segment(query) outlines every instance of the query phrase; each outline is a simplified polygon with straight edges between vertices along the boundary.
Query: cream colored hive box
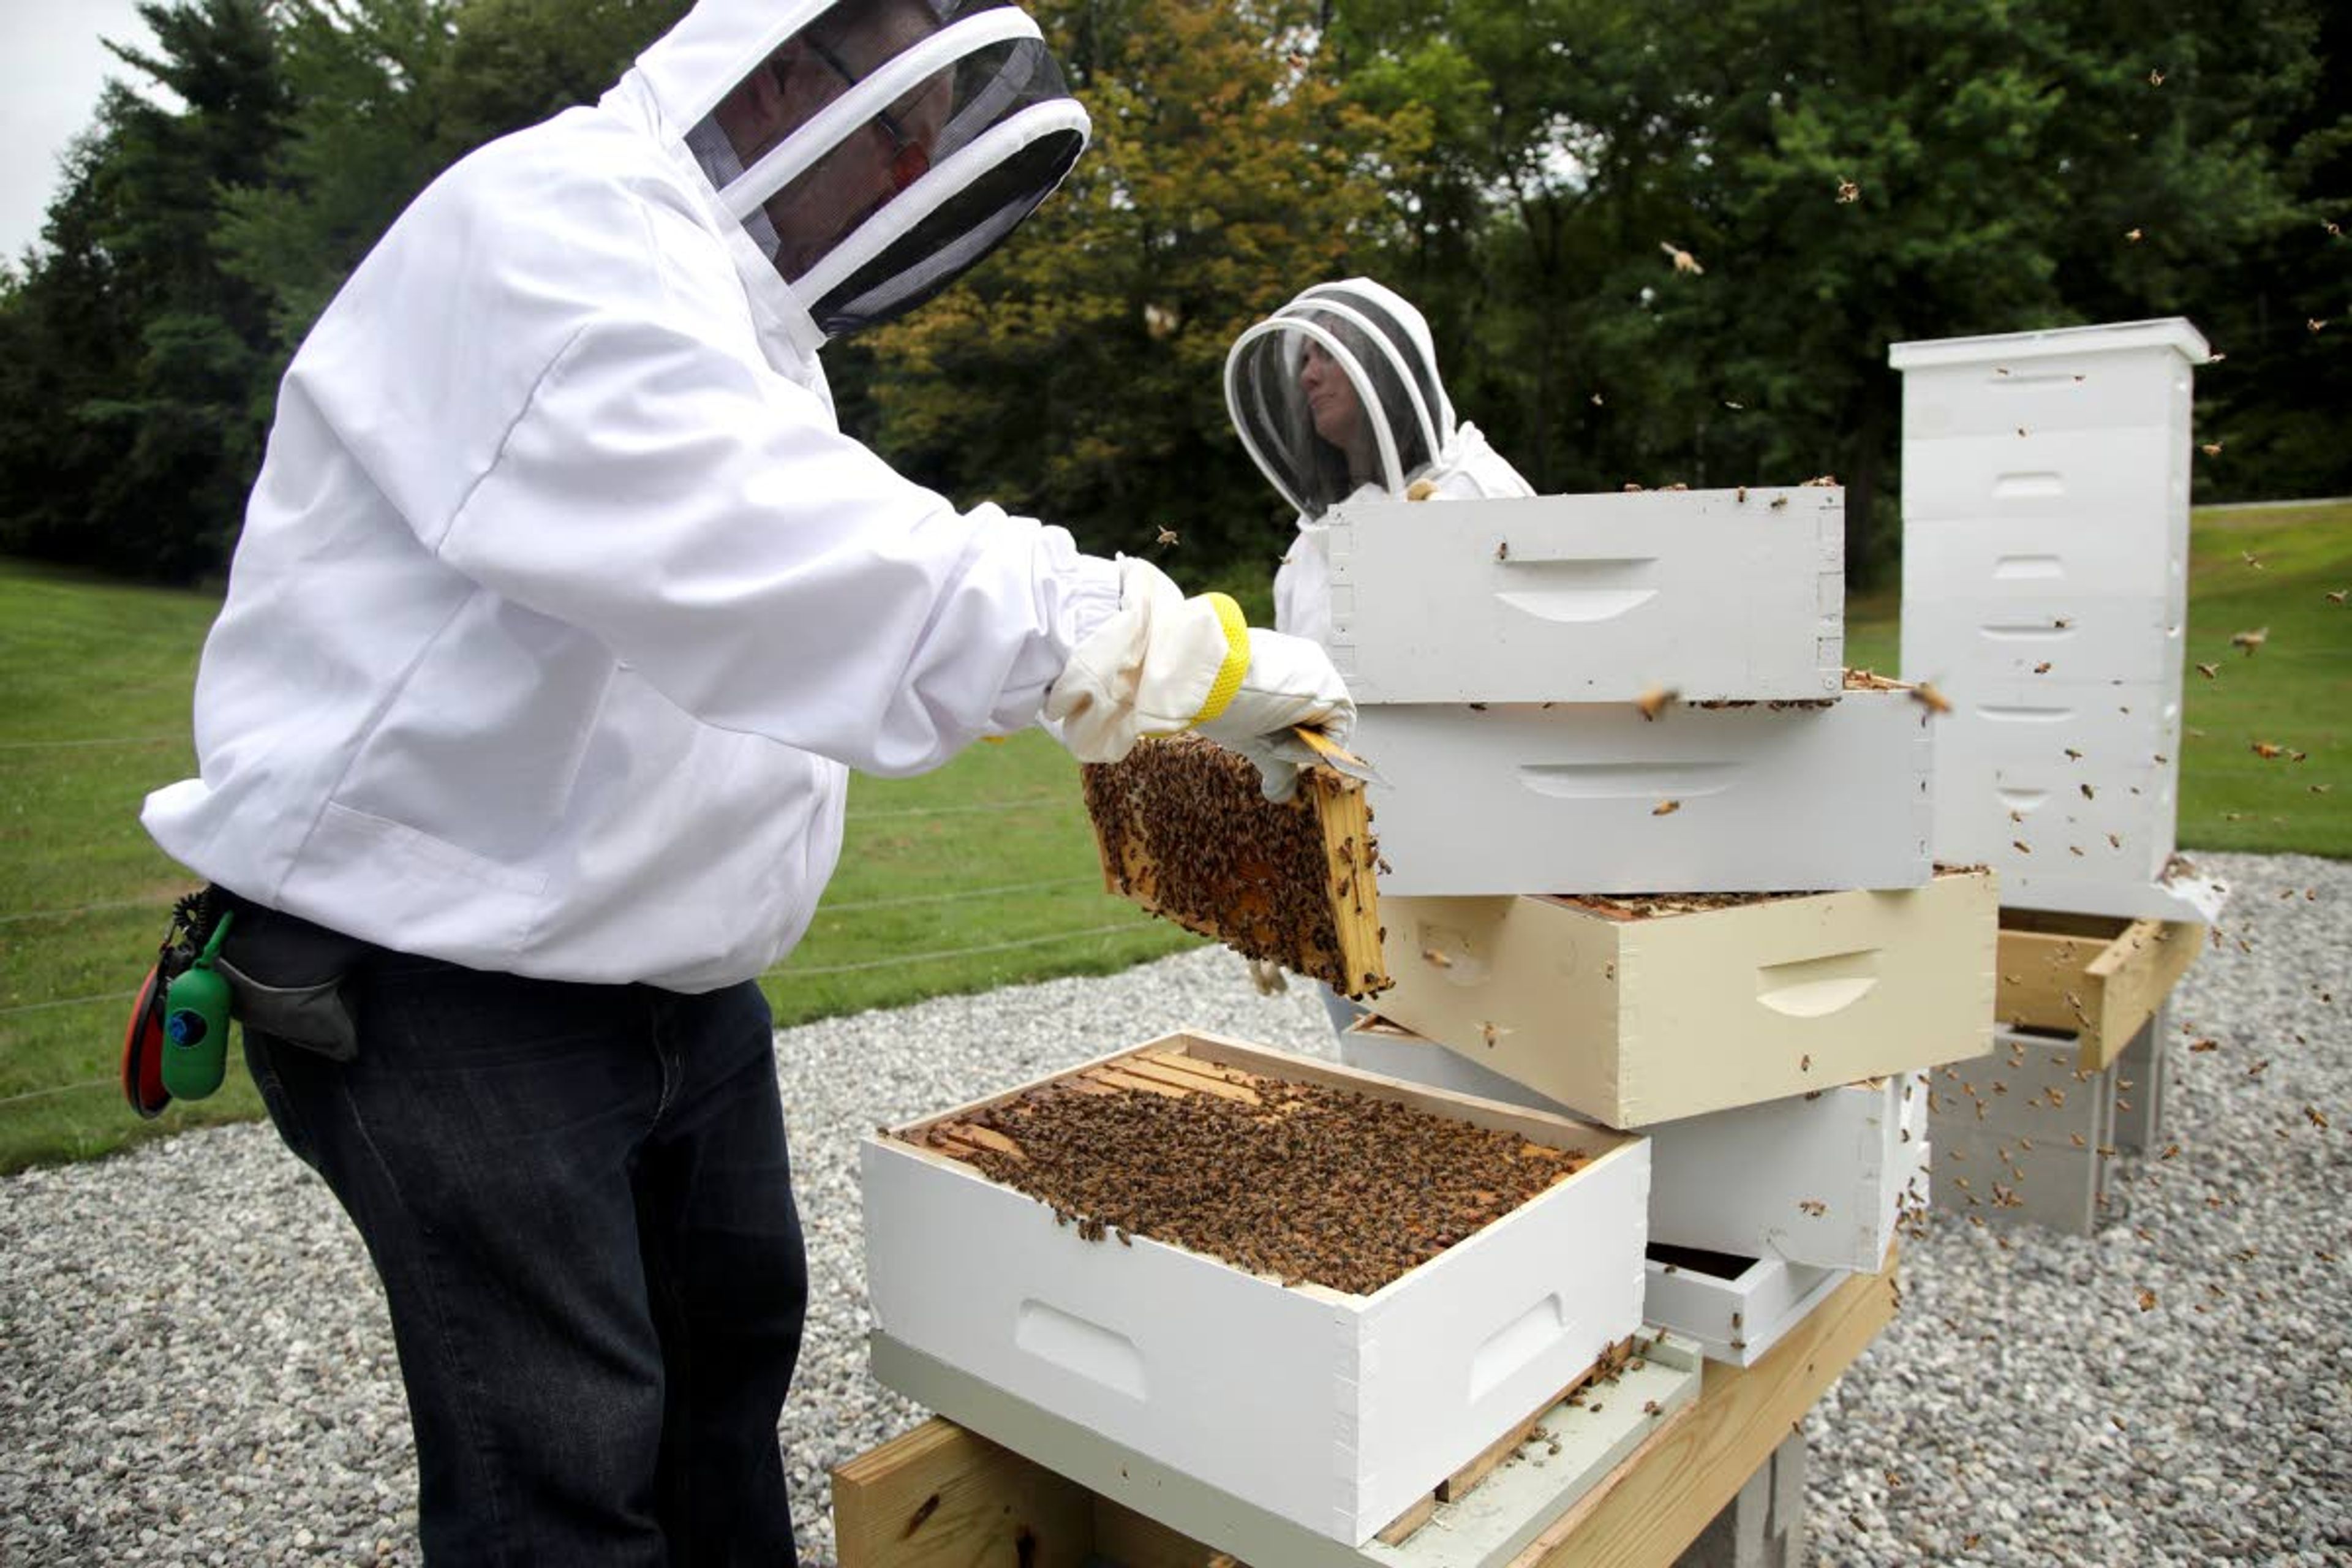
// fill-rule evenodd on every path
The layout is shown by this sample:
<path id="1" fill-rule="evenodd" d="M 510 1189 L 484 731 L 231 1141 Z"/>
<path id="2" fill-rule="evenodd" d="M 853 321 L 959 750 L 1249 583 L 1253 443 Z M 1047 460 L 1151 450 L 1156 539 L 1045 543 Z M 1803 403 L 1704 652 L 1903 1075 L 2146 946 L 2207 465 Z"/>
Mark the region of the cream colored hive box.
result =
<path id="1" fill-rule="evenodd" d="M 1894 1242 L 1904 1215 L 1927 1208 L 1927 1092 L 1919 1074 L 1905 1074 L 1654 1125 L 1643 1129 L 1652 1142 L 1651 1244 L 1855 1271 L 1873 1271 Z"/>
<path id="2" fill-rule="evenodd" d="M 1358 703 L 1633 701 L 1654 690 L 1673 689 L 1692 700 L 1832 698 L 1843 690 L 1843 490 L 1830 487 L 1506 498 L 1470 501 L 1345 503 L 1329 515 L 1333 659 Z"/>
<path id="3" fill-rule="evenodd" d="M 1996 1017 L 2011 1028 L 2035 1028 L 2079 1035 L 2079 1068 L 2094 1072 L 2113 1064 L 2162 1005 L 2204 947 L 2208 929 L 2197 923 L 2080 915 L 2012 909 L 2003 912 L 1998 942 Z"/>
<path id="4" fill-rule="evenodd" d="M 1649 1173 L 1647 1143 L 1570 1120 L 1424 1089 L 1237 1042 L 1186 1033 L 865 1140 L 861 1150 L 868 1289 L 881 1335 L 1217 1489 L 1339 1542 L 1360 1544 L 1565 1388 L 1640 1327 Z M 1149 1071 L 1318 1085 L 1411 1106 L 1587 1159 L 1579 1169 L 1369 1296 L 1284 1280 L 1146 1237 L 1083 1238 L 1084 1223 L 1058 1224 L 1052 1208 L 948 1154 L 912 1142 L 1050 1086 Z"/>
<path id="5" fill-rule="evenodd" d="M 1545 1097 L 1614 1127 L 1635 1128 L 1978 1056 L 1990 1048 L 1999 906 L 1994 877 L 1981 870 L 1946 870 L 1920 889 L 1744 899 L 1575 900 L 1554 896 L 1382 899 L 1387 966 L 1397 984 L 1376 1003 L 1381 1015 Z"/>
<path id="6" fill-rule="evenodd" d="M 1880 685 L 1822 703 L 1668 704 L 1653 722 L 1632 704 L 1364 707 L 1350 745 L 1387 777 L 1368 793 L 1381 857 L 1381 896 L 1497 894 L 1570 890 L 1585 893 L 1768 890 L 1916 887 L 1929 879 L 1934 740 L 1929 711 L 1907 688 Z"/>
<path id="7" fill-rule="evenodd" d="M 1849 1277 L 1848 1271 L 1788 1264 L 1776 1259 L 1754 1259 L 1654 1244 L 1647 1254 L 1646 1321 L 1697 1342 L 1707 1359 L 1742 1367 L 1751 1366 Z"/>

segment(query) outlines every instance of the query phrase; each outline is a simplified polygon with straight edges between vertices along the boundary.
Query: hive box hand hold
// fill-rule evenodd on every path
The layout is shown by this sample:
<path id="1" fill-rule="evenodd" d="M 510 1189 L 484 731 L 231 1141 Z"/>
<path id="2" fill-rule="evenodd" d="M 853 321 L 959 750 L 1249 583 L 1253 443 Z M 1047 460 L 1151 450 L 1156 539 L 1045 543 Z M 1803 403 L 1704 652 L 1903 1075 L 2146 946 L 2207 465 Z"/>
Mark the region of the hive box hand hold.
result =
<path id="1" fill-rule="evenodd" d="M 1468 501 L 1343 503 L 1328 515 L 1333 658 L 1359 703 L 1632 701 L 1653 690 L 1674 689 L 1691 699 L 1815 699 L 1839 696 L 1843 667 L 1843 491 L 1832 486 L 1492 499 Z"/>
<path id="2" fill-rule="evenodd" d="M 1197 734 L 1142 740 L 1121 763 L 1084 766 L 1082 785 L 1109 891 L 1245 954 L 1323 981 L 1344 995 L 1368 997 L 1386 988 L 1379 943 L 1378 894 L 1369 812 L 1361 783 L 1322 766 L 1302 768 L 1293 799 L 1269 803 L 1252 763 Z"/>
<path id="3" fill-rule="evenodd" d="M 1569 1120 L 1403 1085 L 1339 1067 L 1204 1036 L 1178 1035 L 866 1140 L 861 1151 L 868 1283 L 877 1328 L 882 1336 L 1321 1536 L 1360 1544 L 1574 1381 L 1639 1327 L 1649 1169 L 1645 1142 Z M 1496 1133 L 1507 1152 L 1477 1155 L 1479 1201 L 1503 1206 L 1496 1185 L 1524 1164 L 1549 1184 L 1367 1293 L 1256 1272 L 1185 1244 L 1105 1223 L 1119 1196 L 1064 1211 L 1008 1184 L 1024 1171 L 1064 1172 L 1069 1145 L 1038 1143 L 1024 1118 L 1067 1115 L 1073 1100 L 1129 1097 L 1118 1114 L 1142 1127 L 1175 1115 L 1215 1120 L 1228 1133 L 1262 1120 L 1281 1126 L 1284 1149 L 1316 1147 L 1348 1096 L 1362 1096 L 1360 1115 L 1427 1171 L 1433 1148 Z M 1241 1173 L 1249 1193 L 1196 1202 L 1178 1215 L 1233 1229 L 1250 1210 L 1284 1211 L 1273 1180 L 1233 1152 L 1212 1162 L 1177 1149 L 1181 1170 L 1124 1188 L 1138 1202 Z M 1345 1194 L 1362 1223 L 1345 1226 L 1301 1217 L 1318 1247 L 1425 1233 L 1410 1213 L 1428 1189 L 1372 1181 L 1367 1157 L 1364 1189 Z M 1171 1152 L 1166 1141 L 1118 1136 L 1085 1144 L 1140 1171 Z M 1235 1250 L 1295 1241 L 1263 1218 Z M 1408 1113 L 1434 1119 L 1431 1144 L 1395 1131 Z M 1347 1184 L 1334 1176 L 1316 1187 L 1323 1202 Z"/>
<path id="4" fill-rule="evenodd" d="M 2185 609 L 2154 598 L 2119 598 L 2069 591 L 2044 596 L 1979 595 L 1961 598 L 1914 593 L 1906 580 L 1901 623 L 1901 669 L 1907 679 L 1933 681 L 1948 696 L 1962 695 L 1979 686 L 2044 680 L 2101 682 L 2177 692 L 2184 671 Z"/>
<path id="5" fill-rule="evenodd" d="M 1363 707 L 1352 744 L 1381 765 L 1391 784 L 1372 786 L 1384 894 L 1478 895 L 1555 889 L 1602 893 L 1897 888 L 1923 885 L 1930 877 L 1934 713 L 1909 687 L 1850 675 L 1848 691 L 1835 702 L 1667 704 L 1653 721 L 1634 704 Z"/>
<path id="6" fill-rule="evenodd" d="M 1990 1047 L 1999 911 L 1995 878 L 1981 869 L 1946 869 L 1922 889 L 1738 899 L 1392 898 L 1385 904 L 1389 968 L 1398 983 L 1376 1005 L 1382 1016 L 1544 1097 L 1615 1127 L 1638 1127 L 1980 1055 Z"/>

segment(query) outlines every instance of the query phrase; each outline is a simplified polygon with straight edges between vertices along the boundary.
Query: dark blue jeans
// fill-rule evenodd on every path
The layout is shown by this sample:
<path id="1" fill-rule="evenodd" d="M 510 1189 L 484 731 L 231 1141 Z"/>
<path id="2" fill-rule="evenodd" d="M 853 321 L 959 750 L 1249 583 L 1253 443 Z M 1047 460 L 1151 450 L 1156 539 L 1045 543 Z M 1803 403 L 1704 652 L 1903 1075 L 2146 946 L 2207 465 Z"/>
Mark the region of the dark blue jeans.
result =
<path id="1" fill-rule="evenodd" d="M 378 952 L 350 983 L 361 1048 L 349 1065 L 248 1031 L 247 1060 L 284 1142 L 324 1177 L 359 1228 L 384 1285 L 416 1439 L 423 1550 L 436 1565 L 796 1564 L 777 1425 L 802 1339 L 808 1281 L 774 1070 L 770 1010 L 752 983 L 705 995 L 536 981 Z"/>

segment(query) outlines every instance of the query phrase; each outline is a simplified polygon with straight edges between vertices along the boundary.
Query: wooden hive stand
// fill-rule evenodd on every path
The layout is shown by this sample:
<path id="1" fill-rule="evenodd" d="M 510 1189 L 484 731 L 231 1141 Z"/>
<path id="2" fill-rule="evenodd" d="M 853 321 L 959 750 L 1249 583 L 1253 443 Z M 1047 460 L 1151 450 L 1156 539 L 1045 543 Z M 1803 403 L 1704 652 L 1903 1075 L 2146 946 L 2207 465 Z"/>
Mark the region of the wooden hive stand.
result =
<path id="1" fill-rule="evenodd" d="M 1023 1568 L 1084 1568 L 1092 1562 L 1125 1568 L 1244 1568 L 1251 1560 L 1156 1521 L 1140 1507 L 1164 1504 L 1163 1481 L 1118 1454 L 1070 1447 L 1051 1468 L 955 1423 L 937 1417 L 838 1467 L 833 1473 L 835 1533 L 841 1568 L 944 1568 L 977 1563 L 1023 1564 Z M 1894 1253 L 1880 1274 L 1853 1276 L 1750 1368 L 1706 1362 L 1696 1400 L 1517 1554 L 1508 1568 L 1660 1568 L 1675 1563 L 1780 1464 L 1805 1414 L 1893 1317 L 1898 1297 Z M 1365 1561 L 1401 1567 L 1440 1559 L 1446 1531 L 1425 1531 L 1397 1544 L 1368 1543 Z M 1024 1433 L 1024 1446 L 1054 1447 L 1045 1436 Z M 1287 1568 L 1265 1560 L 1255 1568 Z"/>

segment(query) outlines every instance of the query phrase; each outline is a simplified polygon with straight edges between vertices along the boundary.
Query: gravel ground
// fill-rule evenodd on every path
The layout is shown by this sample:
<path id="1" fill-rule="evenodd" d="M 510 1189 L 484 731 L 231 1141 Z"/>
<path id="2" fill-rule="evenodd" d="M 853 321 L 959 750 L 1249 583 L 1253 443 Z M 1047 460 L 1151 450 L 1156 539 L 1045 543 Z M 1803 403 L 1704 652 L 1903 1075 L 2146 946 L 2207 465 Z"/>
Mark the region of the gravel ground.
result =
<path id="1" fill-rule="evenodd" d="M 2352 1231 L 2336 1194 L 2352 1174 L 2352 1036 L 2345 1009 L 2352 992 L 2352 865 L 2299 858 L 2210 857 L 2236 888 L 2224 942 L 2193 970 L 2175 1005 L 2179 1028 L 2218 1049 L 2175 1053 L 2169 1133 L 2180 1153 L 2117 1160 L 2115 1209 L 2095 1238 L 1982 1230 L 1942 1218 L 1906 1252 L 1904 1312 L 1811 1415 L 1808 1529 L 1821 1561 L 1859 1563 L 2352 1563 Z M 260 1125 L 191 1134 L 101 1163 L 0 1182 L 0 1563 L 415 1563 L 413 1455 L 383 1307 L 360 1247 L 328 1194 Z M 855 1143 L 876 1122 L 911 1118 L 1171 1029 L 1192 1026 L 1328 1056 L 1331 1037 L 1311 993 L 1258 999 L 1233 955 L 1204 950 L 1105 979 L 1058 982 L 826 1022 L 780 1035 L 782 1076 L 814 1282 L 807 1348 L 783 1430 L 807 1561 L 832 1561 L 826 1470 L 921 1418 L 866 1377 Z"/>

